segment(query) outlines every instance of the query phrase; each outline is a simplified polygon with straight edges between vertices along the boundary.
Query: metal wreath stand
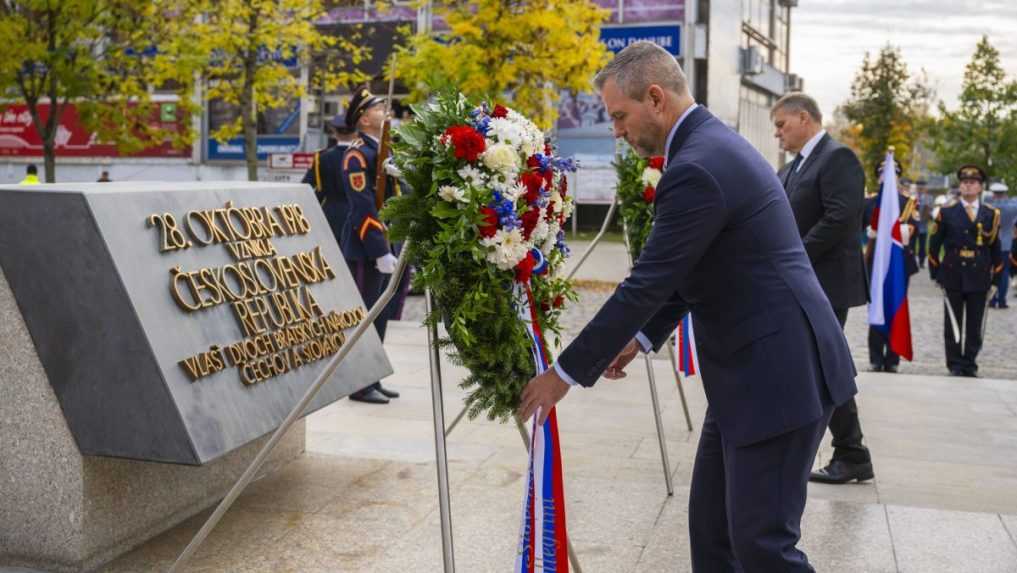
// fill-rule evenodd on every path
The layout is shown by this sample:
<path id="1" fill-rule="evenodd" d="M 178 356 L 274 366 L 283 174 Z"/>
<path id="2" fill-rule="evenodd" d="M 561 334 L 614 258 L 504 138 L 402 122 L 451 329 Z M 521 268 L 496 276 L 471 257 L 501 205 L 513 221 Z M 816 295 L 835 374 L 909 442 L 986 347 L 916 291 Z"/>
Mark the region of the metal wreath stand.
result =
<path id="1" fill-rule="evenodd" d="M 410 241 L 406 241 L 387 287 L 362 321 L 336 355 L 329 359 L 325 367 L 223 499 L 169 569 L 167 573 L 177 573 L 194 554 L 264 464 L 271 452 L 362 336 L 372 325 L 395 294 L 407 265 Z M 432 325 L 427 331 L 428 342 L 440 519 L 441 524 L 444 573 L 455 572 L 448 472 L 446 438 L 465 416 L 467 412 L 465 406 L 446 429 L 444 418 L 442 379 L 440 354 L 437 347 L 438 334 L 436 325 Z M 652 362 L 649 354 L 644 354 L 667 494 L 673 496 L 673 486 Z M 571 280 L 602 239 L 618 207 L 617 197 L 612 203 L 597 234 L 568 276 Z M 688 430 L 692 431 L 692 424 L 680 377 L 677 370 L 673 344 L 667 343 Z M 515 417 L 515 423 L 527 452 L 530 445 L 530 437 L 523 421 Z M 576 573 L 583 573 L 570 539 L 567 546 L 569 559 Z M 425 311 L 430 315 L 433 305 L 431 294 L 428 290 L 425 294 Z M 632 265 L 627 229 L 622 225 L 630 269 Z"/>

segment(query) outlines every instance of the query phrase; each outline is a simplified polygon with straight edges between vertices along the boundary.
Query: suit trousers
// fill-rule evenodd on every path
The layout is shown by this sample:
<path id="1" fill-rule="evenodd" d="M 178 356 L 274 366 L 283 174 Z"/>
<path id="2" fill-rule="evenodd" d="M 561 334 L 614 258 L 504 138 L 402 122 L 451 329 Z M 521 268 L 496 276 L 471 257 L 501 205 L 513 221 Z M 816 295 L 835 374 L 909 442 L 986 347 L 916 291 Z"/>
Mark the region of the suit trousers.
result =
<path id="1" fill-rule="evenodd" d="M 1003 270 L 1000 274 L 996 282 L 997 292 L 992 302 L 993 306 L 1002 307 L 1008 306 L 1007 297 L 1010 279 L 1010 275 L 1011 263 L 1008 255 L 1009 250 L 1003 251 Z"/>
<path id="2" fill-rule="evenodd" d="M 947 297 L 957 321 L 963 343 L 963 352 L 961 345 L 955 340 L 949 316 L 944 310 L 944 335 L 947 366 L 951 371 L 970 372 L 977 372 L 976 358 L 982 346 L 981 327 L 988 291 L 970 292 L 966 293 L 948 290 Z"/>
<path id="3" fill-rule="evenodd" d="M 928 233 L 918 233 L 917 238 L 917 257 L 920 268 L 924 268 L 927 255 Z"/>
<path id="4" fill-rule="evenodd" d="M 854 396 L 846 402 L 835 408 L 830 419 L 829 427 L 832 435 L 832 445 L 834 449 L 832 459 L 852 463 L 867 463 L 871 461 L 871 456 L 866 446 L 862 443 L 863 435 L 860 425 L 857 405 Z M 848 309 L 833 309 L 843 330 L 846 321 Z"/>
<path id="5" fill-rule="evenodd" d="M 807 483 L 817 450 L 831 415 L 832 406 L 826 397 L 827 406 L 822 416 L 813 422 L 764 441 L 737 448 L 725 440 L 709 407 L 704 421 L 692 475 L 689 508 L 692 571 L 699 573 L 726 573 L 815 572 L 806 555 L 795 546 L 800 538 L 800 523 L 807 499 Z"/>

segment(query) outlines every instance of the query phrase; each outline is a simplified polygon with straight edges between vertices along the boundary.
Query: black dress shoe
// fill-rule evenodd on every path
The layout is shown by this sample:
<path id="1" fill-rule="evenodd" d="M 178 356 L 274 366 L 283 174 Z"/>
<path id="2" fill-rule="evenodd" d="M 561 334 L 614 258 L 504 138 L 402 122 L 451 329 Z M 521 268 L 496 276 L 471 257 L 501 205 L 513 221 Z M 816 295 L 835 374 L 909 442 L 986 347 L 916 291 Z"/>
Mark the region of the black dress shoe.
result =
<path id="1" fill-rule="evenodd" d="M 850 463 L 838 460 L 833 460 L 825 467 L 817 471 L 811 472 L 809 480 L 813 482 L 832 484 L 844 484 L 856 480 L 860 482 L 873 479 L 874 475 L 873 468 L 871 462 L 861 463 Z"/>
<path id="2" fill-rule="evenodd" d="M 379 382 L 375 385 L 375 389 L 382 394 L 388 398 L 392 399 L 400 397 L 400 393 L 385 387 Z"/>
<path id="3" fill-rule="evenodd" d="M 962 370 L 954 368 L 951 368 L 949 372 L 950 376 L 954 376 L 959 377 L 964 376 L 964 374 Z"/>
<path id="4" fill-rule="evenodd" d="M 883 370 L 883 366 L 876 364 L 870 364 L 869 372 L 882 372 Z"/>
<path id="5" fill-rule="evenodd" d="M 372 386 L 363 390 L 354 393 L 349 396 L 349 400 L 374 404 L 388 404 L 390 400 Z"/>
<path id="6" fill-rule="evenodd" d="M 961 373 L 965 377 L 978 378 L 977 372 L 974 370 L 966 370 Z"/>
<path id="7" fill-rule="evenodd" d="M 889 365 L 885 366 L 884 371 L 888 373 L 897 373 L 900 366 L 896 365 Z"/>

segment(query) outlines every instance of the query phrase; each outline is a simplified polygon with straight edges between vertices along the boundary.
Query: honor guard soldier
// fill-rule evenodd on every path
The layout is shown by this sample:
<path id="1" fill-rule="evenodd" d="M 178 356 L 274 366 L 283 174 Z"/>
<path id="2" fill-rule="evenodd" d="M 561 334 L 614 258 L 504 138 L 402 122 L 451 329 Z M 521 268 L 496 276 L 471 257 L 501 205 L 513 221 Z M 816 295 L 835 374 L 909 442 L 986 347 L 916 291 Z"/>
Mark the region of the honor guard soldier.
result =
<path id="1" fill-rule="evenodd" d="M 349 209 L 345 191 L 343 187 L 341 168 L 344 155 L 355 132 L 346 126 L 344 117 L 337 115 L 327 125 L 331 141 L 333 137 L 335 144 L 315 153 L 312 164 L 301 182 L 312 186 L 337 243 L 341 244 L 341 237 Z"/>
<path id="2" fill-rule="evenodd" d="M 1000 210 L 980 202 L 986 173 L 977 165 L 964 165 L 958 171 L 957 176 L 960 183 L 960 199 L 941 208 L 930 232 L 929 252 L 930 276 L 944 288 L 948 304 L 944 321 L 944 334 L 947 366 L 951 375 L 977 377 L 976 357 L 982 346 L 983 322 L 989 290 L 1003 269 L 999 236 L 1000 226 Z"/>
<path id="3" fill-rule="evenodd" d="M 902 241 L 905 257 L 905 267 L 908 279 L 919 271 L 915 252 L 917 240 L 917 228 L 920 221 L 917 198 L 905 194 L 906 188 L 903 178 L 898 189 L 900 213 L 899 217 Z M 896 373 L 899 367 L 900 357 L 890 349 L 889 341 L 884 333 L 870 325 L 868 335 L 868 344 L 870 360 L 870 371 L 879 372 Z M 865 250 L 866 266 L 870 275 L 872 271 L 876 233 L 875 222 L 872 217 L 879 195 L 866 200 L 862 224 L 866 227 L 868 240 Z M 883 166 L 885 162 L 881 162 L 876 171 L 881 185 L 883 181 Z M 895 160 L 895 172 L 899 177 L 901 173 L 901 165 Z"/>
<path id="4" fill-rule="evenodd" d="M 379 298 L 396 266 L 396 257 L 386 235 L 386 228 L 380 220 L 378 211 L 383 199 L 399 194 L 398 181 L 387 175 L 378 178 L 379 170 L 384 171 L 378 160 L 386 117 L 385 99 L 374 95 L 366 88 L 360 88 L 354 93 L 345 116 L 345 125 L 358 134 L 342 158 L 342 179 L 349 207 L 349 215 L 345 223 L 340 244 L 345 258 L 366 306 L 371 308 Z M 390 398 L 396 398 L 400 395 L 377 382 L 349 396 L 351 400 L 380 404 L 388 403 Z M 400 305 L 400 300 L 394 298 L 374 322 L 379 336 L 384 341 L 387 322 Z M 385 186 L 384 195 L 378 196 L 378 183 Z"/>

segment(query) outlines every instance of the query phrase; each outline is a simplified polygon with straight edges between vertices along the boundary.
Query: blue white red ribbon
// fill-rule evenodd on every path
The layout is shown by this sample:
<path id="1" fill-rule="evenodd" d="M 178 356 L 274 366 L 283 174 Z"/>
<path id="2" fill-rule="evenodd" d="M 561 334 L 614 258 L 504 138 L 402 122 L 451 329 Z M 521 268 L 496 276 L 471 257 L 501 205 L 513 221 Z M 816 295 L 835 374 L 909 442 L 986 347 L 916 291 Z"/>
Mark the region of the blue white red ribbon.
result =
<path id="1" fill-rule="evenodd" d="M 544 424 L 538 427 L 535 420 L 541 415 L 539 411 L 535 414 L 531 436 L 529 467 L 527 477 L 521 530 L 514 571 L 516 573 L 568 573 L 566 520 L 559 437 L 555 410 L 553 407 Z M 516 283 L 516 299 L 519 303 L 519 316 L 526 326 L 532 342 L 532 350 L 537 374 L 544 372 L 549 366 L 544 339 L 540 327 L 531 289 L 528 282 L 524 284 Z"/>
<path id="2" fill-rule="evenodd" d="M 692 323 L 692 316 L 689 312 L 680 322 L 676 330 L 675 345 L 676 354 L 678 357 L 677 365 L 678 371 L 687 377 L 696 375 L 699 371 L 699 363 L 695 345 L 695 338 Z"/>

